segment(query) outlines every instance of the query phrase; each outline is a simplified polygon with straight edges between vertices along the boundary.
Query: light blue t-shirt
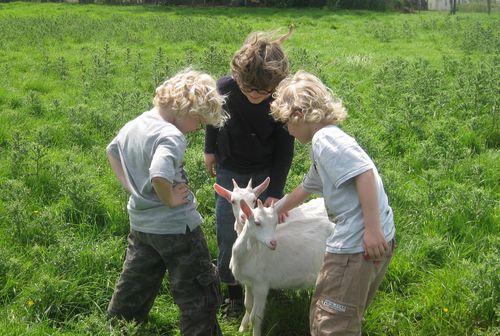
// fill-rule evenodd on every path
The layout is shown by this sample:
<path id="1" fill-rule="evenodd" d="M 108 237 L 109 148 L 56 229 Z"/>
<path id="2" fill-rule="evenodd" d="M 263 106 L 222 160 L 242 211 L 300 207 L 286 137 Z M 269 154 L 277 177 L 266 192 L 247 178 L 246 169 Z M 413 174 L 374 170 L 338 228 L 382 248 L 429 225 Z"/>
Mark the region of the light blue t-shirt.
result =
<path id="1" fill-rule="evenodd" d="M 120 161 L 131 189 L 131 194 L 127 206 L 131 229 L 142 232 L 158 234 L 182 234 L 186 232 L 186 227 L 192 230 L 199 226 L 202 220 L 196 209 L 196 201 L 194 195 L 190 192 L 188 197 L 189 203 L 171 209 L 159 199 L 154 190 L 151 182 L 154 177 L 162 177 L 172 184 L 181 183 L 188 183 L 183 166 L 183 159 L 187 144 L 185 136 L 172 124 L 164 120 L 155 109 L 144 113 L 127 123 L 107 147 L 107 152 Z"/>
<path id="2" fill-rule="evenodd" d="M 326 207 L 329 217 L 336 225 L 333 235 L 328 238 L 327 245 L 327 252 L 342 254 L 359 253 L 364 251 L 363 243 L 364 225 L 363 214 L 357 191 L 355 182 L 353 178 L 369 170 L 373 170 L 375 177 L 379 205 L 381 229 L 387 241 L 393 240 L 395 233 L 395 228 L 392 209 L 388 204 L 388 199 L 384 189 L 382 181 L 373 162 L 353 138 L 348 135 L 335 125 L 329 125 L 316 132 L 312 139 L 312 157 L 313 163 L 302 184 L 305 190 L 311 193 L 321 194 L 324 198 Z"/>

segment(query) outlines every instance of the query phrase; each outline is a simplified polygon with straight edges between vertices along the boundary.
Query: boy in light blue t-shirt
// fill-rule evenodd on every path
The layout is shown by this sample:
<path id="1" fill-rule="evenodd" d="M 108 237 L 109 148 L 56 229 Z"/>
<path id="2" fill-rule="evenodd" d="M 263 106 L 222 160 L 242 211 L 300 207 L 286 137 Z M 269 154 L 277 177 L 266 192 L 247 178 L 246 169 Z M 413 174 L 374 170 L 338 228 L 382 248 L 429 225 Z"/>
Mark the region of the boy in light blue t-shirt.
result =
<path id="1" fill-rule="evenodd" d="M 196 200 L 189 188 L 183 165 L 183 159 L 187 144 L 185 134 L 196 131 L 201 124 L 220 125 L 225 121 L 225 114 L 222 109 L 224 99 L 217 91 L 215 82 L 209 75 L 191 70 L 185 70 L 168 80 L 156 89 L 153 109 L 142 114 L 125 125 L 107 147 L 107 153 L 112 168 L 122 185 L 130 194 L 127 206 L 130 223 L 127 251 L 123 269 L 108 307 L 108 316 L 141 322 L 145 321 L 161 286 L 166 270 L 169 275 L 169 288 L 175 303 L 179 306 L 181 334 L 185 336 L 204 335 L 221 335 L 215 316 L 221 300 L 218 274 L 212 264 L 207 244 L 200 226 L 202 219 L 196 208 Z"/>
<path id="2" fill-rule="evenodd" d="M 327 238 L 327 246 L 322 268 L 317 279 L 315 293 L 311 302 L 310 317 L 311 335 L 361 335 L 361 323 L 364 312 L 372 300 L 385 274 L 391 258 L 394 245 L 395 229 L 392 210 L 389 205 L 382 181 L 373 162 L 353 138 L 342 131 L 337 125 L 345 118 L 347 114 L 340 100 L 335 98 L 330 91 L 316 76 L 301 71 L 285 80 L 276 88 L 275 101 L 270 105 L 274 118 L 286 124 L 290 134 L 303 144 L 311 142 L 313 164 L 301 184 L 281 201 L 278 211 L 280 215 L 303 202 L 312 192 L 323 196 L 329 217 L 336 225 L 333 235 Z"/>

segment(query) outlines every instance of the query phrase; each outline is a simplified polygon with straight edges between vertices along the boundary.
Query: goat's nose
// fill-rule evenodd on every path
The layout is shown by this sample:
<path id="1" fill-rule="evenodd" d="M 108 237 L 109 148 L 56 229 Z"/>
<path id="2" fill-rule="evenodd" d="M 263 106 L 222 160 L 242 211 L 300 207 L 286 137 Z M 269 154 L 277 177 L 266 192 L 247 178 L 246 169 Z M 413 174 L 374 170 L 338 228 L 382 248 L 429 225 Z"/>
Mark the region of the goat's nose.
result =
<path id="1" fill-rule="evenodd" d="M 277 246 L 277 241 L 273 239 L 273 240 L 270 241 L 270 248 L 273 250 L 275 250 Z"/>

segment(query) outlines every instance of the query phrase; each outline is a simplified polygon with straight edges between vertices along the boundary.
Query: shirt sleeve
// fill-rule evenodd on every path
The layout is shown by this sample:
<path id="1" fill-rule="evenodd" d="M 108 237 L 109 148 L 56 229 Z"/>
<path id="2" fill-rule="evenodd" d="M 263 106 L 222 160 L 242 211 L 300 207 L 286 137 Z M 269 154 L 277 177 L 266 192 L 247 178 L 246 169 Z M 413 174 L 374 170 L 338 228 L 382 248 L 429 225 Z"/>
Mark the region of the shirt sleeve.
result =
<path id="1" fill-rule="evenodd" d="M 218 128 L 208 125 L 207 124 L 205 131 L 205 144 L 204 153 L 207 154 L 214 154 L 216 149 L 217 137 L 219 130 Z"/>
<path id="2" fill-rule="evenodd" d="M 283 192 L 290 167 L 293 159 L 294 147 L 294 139 L 279 123 L 277 126 L 276 142 L 276 146 L 274 158 L 270 173 L 271 181 L 268 190 L 268 195 L 272 197 L 279 198 L 283 197 Z"/>
<path id="3" fill-rule="evenodd" d="M 207 125 L 205 131 L 205 139 L 204 154 L 214 154 L 216 150 L 218 136 L 220 129 L 210 125 Z M 218 80 L 216 84 L 218 92 L 222 95 L 228 95 L 230 91 L 231 87 L 232 78 L 229 76 L 223 76 Z M 227 106 L 227 102 L 223 105 L 223 109 L 229 112 Z"/>
<path id="4" fill-rule="evenodd" d="M 120 160 L 120 155 L 117 140 L 116 136 L 108 145 L 106 149 L 107 153 L 114 157 L 115 159 Z"/>
<path id="5" fill-rule="evenodd" d="M 187 143 L 181 139 L 176 139 L 172 136 L 161 141 L 156 148 L 151 163 L 149 171 L 151 180 L 155 177 L 161 177 L 173 184 L 176 182 L 176 173 L 180 168 L 182 164 L 184 152 Z"/>
<path id="6" fill-rule="evenodd" d="M 306 192 L 322 195 L 323 191 L 323 185 L 320 177 L 318 173 L 317 168 L 315 164 L 312 164 L 308 172 L 304 178 L 302 184 L 302 186 Z"/>
<path id="7" fill-rule="evenodd" d="M 373 162 L 358 144 L 355 142 L 349 145 L 336 147 L 329 145 L 323 146 L 321 151 L 315 156 L 317 164 L 320 166 L 321 170 L 328 175 L 330 181 L 332 181 L 335 187 L 338 188 L 344 183 L 352 178 L 357 176 L 368 170 L 373 168 Z"/>

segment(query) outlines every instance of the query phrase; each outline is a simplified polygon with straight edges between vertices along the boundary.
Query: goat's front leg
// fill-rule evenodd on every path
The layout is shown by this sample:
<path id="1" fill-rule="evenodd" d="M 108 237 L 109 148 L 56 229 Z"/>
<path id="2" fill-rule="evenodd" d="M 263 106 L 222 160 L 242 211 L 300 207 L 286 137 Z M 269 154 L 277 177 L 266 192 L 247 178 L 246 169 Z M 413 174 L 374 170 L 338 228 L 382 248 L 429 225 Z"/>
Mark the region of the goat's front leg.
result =
<path id="1" fill-rule="evenodd" d="M 266 302 L 266 300 L 269 289 L 267 286 L 261 286 L 253 286 L 253 306 L 250 318 L 252 322 L 253 326 L 253 336 L 261 336 L 261 328 Z"/>
<path id="2" fill-rule="evenodd" d="M 244 301 L 245 309 L 245 313 L 239 328 L 239 331 L 242 332 L 247 331 L 250 323 L 250 318 L 253 306 L 254 299 L 253 296 L 252 289 L 249 285 L 245 285 L 245 297 Z"/>

